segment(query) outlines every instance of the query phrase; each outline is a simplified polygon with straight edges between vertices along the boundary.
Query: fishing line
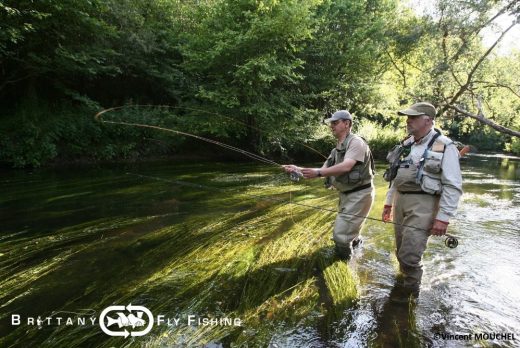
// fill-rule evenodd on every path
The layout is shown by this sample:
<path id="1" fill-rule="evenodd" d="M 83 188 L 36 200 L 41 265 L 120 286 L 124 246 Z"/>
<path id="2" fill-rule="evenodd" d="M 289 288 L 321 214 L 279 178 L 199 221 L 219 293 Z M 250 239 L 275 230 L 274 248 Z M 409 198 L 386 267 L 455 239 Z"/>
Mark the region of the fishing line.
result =
<path id="1" fill-rule="evenodd" d="M 190 137 L 210 143 L 242 154 L 248 157 L 264 163 L 274 165 L 278 167 L 282 167 L 282 165 L 274 161 L 248 151 L 223 143 L 218 141 L 193 134 L 172 129 L 156 126 L 137 123 L 118 121 L 107 121 L 100 118 L 104 113 L 124 108 L 130 106 L 120 106 L 102 110 L 95 115 L 95 119 L 104 123 L 129 126 L 156 129 Z M 245 195 L 256 198 L 273 201 L 285 204 L 292 204 L 316 210 L 326 211 L 334 213 L 341 213 L 336 210 L 302 203 L 293 202 L 290 195 L 290 202 L 274 198 L 268 198 L 258 195 L 244 193 Z M 178 185 L 195 187 L 210 190 L 216 190 L 222 192 L 229 192 L 229 190 L 221 189 L 198 184 L 184 182 L 176 180 L 171 180 L 131 173 L 126 174 L 178 184 Z M 429 232 L 429 230 L 409 225 L 396 223 L 392 221 L 386 222 L 380 219 L 349 213 L 342 213 L 346 215 L 357 217 L 379 222 L 392 224 L 398 226 L 407 227 L 422 231 Z M 446 234 L 445 245 L 450 248 L 455 248 L 458 244 L 457 236 Z M 300 180 L 301 173 L 290 172 L 291 180 L 296 181 Z M 178 107 L 167 106 L 160 106 L 158 107 L 173 108 Z M 153 105 L 142 105 L 150 108 Z M 219 116 L 229 118 L 222 115 Z M 231 120 L 238 121 L 233 119 Z"/>
<path id="2" fill-rule="evenodd" d="M 223 147 L 227 149 L 241 153 L 252 159 L 258 160 L 264 163 L 271 164 L 278 166 L 282 166 L 281 164 L 245 150 L 210 139 L 188 133 L 161 127 L 142 124 L 119 121 L 105 121 L 101 116 L 106 113 L 132 107 L 147 107 L 174 109 L 181 109 L 200 112 L 218 116 L 231 121 L 240 123 L 245 126 L 255 130 L 263 134 L 264 133 L 260 128 L 249 125 L 242 121 L 221 114 L 200 109 L 185 107 L 181 107 L 166 105 L 130 105 L 118 106 L 106 109 L 99 112 L 93 117 L 98 121 L 106 123 L 140 127 L 149 128 L 172 132 L 201 140 Z M 304 176 L 299 172 L 290 172 L 289 176 L 292 181 L 297 182 Z M 296 143 L 318 154 L 325 159 L 327 159 L 327 157 L 317 150 L 303 143 Z"/>
<path id="3" fill-rule="evenodd" d="M 99 112 L 94 116 L 96 120 L 106 123 L 119 125 L 132 126 L 155 129 L 170 132 L 198 139 L 242 154 L 248 157 L 267 164 L 275 165 L 281 167 L 282 165 L 276 162 L 261 156 L 239 148 L 211 139 L 203 137 L 197 135 L 168 128 L 150 125 L 119 121 L 107 121 L 101 118 L 102 115 L 108 112 L 134 106 L 134 105 L 125 105 L 127 106 L 119 106 L 103 110 Z M 241 121 L 217 113 L 213 113 L 205 110 L 200 110 L 192 108 L 184 108 L 182 109 L 207 113 L 211 115 L 215 115 L 232 121 L 241 123 L 246 126 L 263 133 L 263 131 L 256 127 L 247 124 Z M 166 105 L 161 105 L 157 106 L 151 105 L 135 105 L 138 107 L 154 107 L 174 109 L 180 109 L 183 107 L 178 107 Z M 291 180 L 296 182 L 300 180 L 303 176 L 300 172 L 292 172 L 289 174 Z M 326 159 L 328 158 L 315 149 L 303 143 L 298 143 L 301 145 L 317 153 Z M 297 224 L 294 220 L 292 210 L 291 211 L 291 216 L 293 223 Z M 292 196 L 290 193 L 290 202 L 292 202 Z"/>
<path id="4" fill-rule="evenodd" d="M 166 182 L 188 187 L 192 187 L 207 190 L 229 193 L 232 190 L 214 187 L 177 180 L 168 179 L 157 177 L 128 172 L 125 173 L 125 174 L 143 178 Z M 244 192 L 240 192 L 240 193 L 250 197 L 285 204 L 291 204 L 303 207 L 320 211 L 325 211 L 333 213 L 340 213 L 340 212 L 336 210 L 328 208 L 290 201 L 248 193 Z M 352 216 L 393 225 L 411 228 L 422 231 L 429 232 L 429 230 L 410 225 L 395 223 L 397 222 L 386 222 L 382 220 L 368 216 L 364 216 L 350 213 L 341 213 L 349 216 Z M 446 238 L 445 245 L 450 248 L 454 248 L 459 244 L 456 236 L 449 234 L 445 234 Z"/>

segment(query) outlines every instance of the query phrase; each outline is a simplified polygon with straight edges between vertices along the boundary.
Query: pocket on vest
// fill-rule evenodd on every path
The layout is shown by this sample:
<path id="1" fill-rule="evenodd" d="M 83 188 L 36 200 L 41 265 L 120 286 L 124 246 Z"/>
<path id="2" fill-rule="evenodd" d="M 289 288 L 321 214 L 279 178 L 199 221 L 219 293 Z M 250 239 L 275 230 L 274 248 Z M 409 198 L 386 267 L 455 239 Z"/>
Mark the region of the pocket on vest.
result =
<path id="1" fill-rule="evenodd" d="M 427 152 L 423 169 L 427 172 L 435 174 L 437 174 L 441 172 L 441 164 L 443 156 L 443 153 L 440 153 L 431 151 L 427 151 Z"/>
<path id="2" fill-rule="evenodd" d="M 348 180 L 350 184 L 356 184 L 360 182 L 362 178 L 361 177 L 361 173 L 357 170 L 355 170 L 348 173 Z"/>
<path id="3" fill-rule="evenodd" d="M 441 193 L 442 191 L 442 186 L 440 180 L 431 177 L 427 175 L 423 175 L 421 182 L 421 189 L 426 192 L 430 194 L 434 194 L 436 195 Z"/>
<path id="4" fill-rule="evenodd" d="M 408 164 L 408 167 L 403 167 L 398 169 L 396 177 L 394 179 L 394 186 L 399 190 L 410 190 L 413 186 L 417 187 L 418 184 L 416 182 L 417 167 L 413 164 Z"/>

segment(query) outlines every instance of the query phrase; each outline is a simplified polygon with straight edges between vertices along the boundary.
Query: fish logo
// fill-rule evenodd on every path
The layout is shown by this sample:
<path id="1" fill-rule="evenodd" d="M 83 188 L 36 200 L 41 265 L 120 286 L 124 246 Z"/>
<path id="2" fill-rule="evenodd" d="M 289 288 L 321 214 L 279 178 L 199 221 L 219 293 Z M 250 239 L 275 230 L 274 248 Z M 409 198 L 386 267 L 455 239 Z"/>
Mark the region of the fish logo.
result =
<path id="1" fill-rule="evenodd" d="M 145 322 L 142 318 L 142 316 L 144 312 L 140 311 L 138 311 L 136 317 L 134 314 L 130 314 L 127 316 L 122 312 L 117 313 L 118 317 L 117 319 L 113 319 L 113 318 L 107 316 L 108 322 L 107 327 L 110 327 L 112 325 L 117 323 L 119 328 L 126 326 L 132 326 L 133 329 L 137 326 L 144 326 Z"/>
<path id="2" fill-rule="evenodd" d="M 108 307 L 103 310 L 99 318 L 99 324 L 103 332 L 111 336 L 122 336 L 126 338 L 130 336 L 144 336 L 153 328 L 153 316 L 150 310 L 143 306 L 135 306 L 130 304 L 125 307 L 121 305 L 111 306 Z M 114 331 L 113 329 L 123 329 L 124 330 L 118 330 Z M 143 330 L 134 331 L 137 328 Z M 115 311 L 115 315 L 110 313 Z M 146 314 L 146 319 L 142 317 Z M 130 332 L 127 328 L 131 328 Z"/>

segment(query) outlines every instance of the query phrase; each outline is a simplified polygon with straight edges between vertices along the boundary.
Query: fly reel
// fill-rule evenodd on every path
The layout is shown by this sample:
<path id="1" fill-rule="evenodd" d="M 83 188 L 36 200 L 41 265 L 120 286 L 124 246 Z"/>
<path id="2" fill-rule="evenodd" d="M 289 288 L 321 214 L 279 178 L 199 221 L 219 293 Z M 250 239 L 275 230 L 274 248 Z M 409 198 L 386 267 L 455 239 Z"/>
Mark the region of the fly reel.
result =
<path id="1" fill-rule="evenodd" d="M 298 182 L 302 177 L 303 179 L 303 174 L 299 171 L 293 171 L 291 172 L 290 173 L 290 180 L 294 182 Z"/>
<path id="2" fill-rule="evenodd" d="M 450 235 L 446 235 L 447 237 L 444 242 L 444 243 L 448 248 L 453 249 L 457 247 L 459 242 L 458 243 L 458 239 L 454 236 Z"/>

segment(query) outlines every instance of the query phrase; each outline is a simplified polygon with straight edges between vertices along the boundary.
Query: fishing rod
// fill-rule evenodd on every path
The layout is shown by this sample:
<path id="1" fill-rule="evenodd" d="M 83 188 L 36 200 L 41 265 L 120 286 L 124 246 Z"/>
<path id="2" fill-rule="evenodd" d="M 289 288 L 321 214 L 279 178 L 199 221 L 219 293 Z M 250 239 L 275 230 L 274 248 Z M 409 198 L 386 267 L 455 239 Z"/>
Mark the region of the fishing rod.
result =
<path id="1" fill-rule="evenodd" d="M 119 121 L 108 121 L 101 118 L 104 113 L 124 108 L 127 106 L 120 106 L 103 110 L 99 112 L 94 116 L 96 120 L 104 123 L 138 127 L 155 129 L 174 133 L 194 138 L 213 144 L 220 146 L 229 150 L 235 151 L 253 159 L 263 162 L 263 163 L 275 165 L 282 168 L 284 166 L 274 161 L 248 151 L 223 143 L 218 141 L 193 134 L 168 128 L 144 124 Z M 304 176 L 300 171 L 293 171 L 288 175 L 292 181 L 297 182 Z M 316 150 L 304 144 L 300 144 L 316 152 L 325 158 L 325 156 Z M 219 114 L 218 115 L 228 119 L 235 120 L 231 118 Z M 160 106 L 158 107 L 177 108 L 172 106 Z M 143 105 L 142 106 L 150 107 L 154 105 Z M 259 129 L 251 126 L 254 129 L 260 131 Z M 242 122 L 245 126 L 250 126 L 246 124 Z M 190 110 L 196 110 L 195 108 Z"/>
<path id="2" fill-rule="evenodd" d="M 173 109 L 187 110 L 194 111 L 201 113 L 205 113 L 213 116 L 215 115 L 222 118 L 230 121 L 239 123 L 249 128 L 257 131 L 262 134 L 264 134 L 263 130 L 259 128 L 232 117 L 223 115 L 219 113 L 214 112 L 201 109 L 186 107 L 167 105 L 140 104 L 139 104 L 135 105 L 128 105 L 118 106 L 102 110 L 97 113 L 94 117 L 97 120 L 103 122 L 109 122 L 102 119 L 101 116 L 106 113 L 132 107 L 158 108 Z M 296 143 L 306 148 L 319 155 L 325 159 L 328 157 L 324 155 L 316 149 L 310 146 L 300 142 Z"/>
<path id="3" fill-rule="evenodd" d="M 197 188 L 207 190 L 229 193 L 230 190 L 199 184 L 178 180 L 174 180 L 128 172 L 124 174 L 135 176 L 141 178 L 150 179 L 175 184 L 181 186 Z M 335 213 L 340 213 L 339 211 L 333 209 L 302 203 L 280 199 L 272 197 L 267 197 L 251 193 L 241 192 L 243 194 L 250 197 L 285 204 L 291 204 L 311 209 Z M 417 230 L 429 232 L 429 230 L 409 225 L 392 222 L 386 222 L 381 219 L 350 213 L 341 213 L 349 216 L 357 217 L 379 222 L 391 224 L 398 226 L 413 228 Z M 458 237 L 451 234 L 445 234 L 446 238 L 444 244 L 449 248 L 456 248 L 458 245 Z"/>
<path id="4" fill-rule="evenodd" d="M 211 139 L 200 136 L 193 134 L 180 131 L 168 128 L 165 128 L 157 126 L 135 123 L 119 121 L 111 121 L 101 120 L 101 122 L 113 124 L 138 127 L 154 129 L 170 132 L 177 134 L 186 136 L 201 140 L 242 154 L 248 157 L 259 161 L 264 163 L 269 164 L 275 165 L 281 167 L 282 165 L 274 161 L 253 153 L 230 145 Z"/>

